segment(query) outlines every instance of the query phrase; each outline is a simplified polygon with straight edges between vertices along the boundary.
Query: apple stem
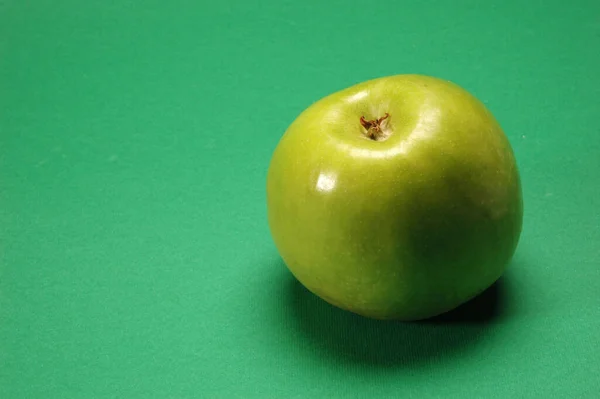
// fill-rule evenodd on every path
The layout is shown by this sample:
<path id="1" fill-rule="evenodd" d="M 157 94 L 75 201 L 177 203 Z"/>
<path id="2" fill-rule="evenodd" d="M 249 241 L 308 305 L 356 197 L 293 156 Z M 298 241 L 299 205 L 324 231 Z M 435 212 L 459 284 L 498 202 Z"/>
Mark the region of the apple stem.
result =
<path id="1" fill-rule="evenodd" d="M 366 120 L 364 116 L 361 116 L 360 121 L 361 125 L 366 129 L 365 133 L 367 137 L 373 140 L 377 140 L 381 134 L 382 122 L 390 116 L 387 112 L 383 117 L 373 120 Z"/>

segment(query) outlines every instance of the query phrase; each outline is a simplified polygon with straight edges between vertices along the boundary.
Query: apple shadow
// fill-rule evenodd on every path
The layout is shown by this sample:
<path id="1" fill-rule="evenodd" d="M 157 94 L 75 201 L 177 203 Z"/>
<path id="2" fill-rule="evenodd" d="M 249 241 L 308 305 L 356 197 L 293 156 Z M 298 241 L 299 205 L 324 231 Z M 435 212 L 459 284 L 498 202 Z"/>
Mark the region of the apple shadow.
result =
<path id="1" fill-rule="evenodd" d="M 373 366 L 394 367 L 411 366 L 465 351 L 492 332 L 494 324 L 505 315 L 505 306 L 508 286 L 507 277 L 503 277 L 478 296 L 450 312 L 425 320 L 413 322 L 385 321 L 370 319 L 334 307 L 310 292 L 289 274 L 288 296 L 291 315 L 301 332 L 327 356 L 333 356 L 339 360 L 353 363 L 360 362 Z"/>

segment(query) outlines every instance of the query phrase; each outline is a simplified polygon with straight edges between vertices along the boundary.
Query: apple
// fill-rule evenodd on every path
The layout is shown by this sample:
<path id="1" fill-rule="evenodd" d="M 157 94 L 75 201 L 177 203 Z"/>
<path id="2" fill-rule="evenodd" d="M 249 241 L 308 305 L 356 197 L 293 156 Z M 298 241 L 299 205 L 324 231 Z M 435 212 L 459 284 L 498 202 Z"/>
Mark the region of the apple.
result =
<path id="1" fill-rule="evenodd" d="M 268 222 L 275 245 L 291 273 L 310 291 L 335 306 L 370 318 L 406 320 L 424 319 L 449 311 L 484 291 L 502 275 L 516 250 L 522 228 L 523 208 L 520 178 L 512 148 L 500 125 L 488 109 L 469 92 L 449 81 L 422 75 L 396 75 L 366 81 L 327 96 L 311 105 L 294 120 L 276 146 L 269 166 L 266 185 Z"/>

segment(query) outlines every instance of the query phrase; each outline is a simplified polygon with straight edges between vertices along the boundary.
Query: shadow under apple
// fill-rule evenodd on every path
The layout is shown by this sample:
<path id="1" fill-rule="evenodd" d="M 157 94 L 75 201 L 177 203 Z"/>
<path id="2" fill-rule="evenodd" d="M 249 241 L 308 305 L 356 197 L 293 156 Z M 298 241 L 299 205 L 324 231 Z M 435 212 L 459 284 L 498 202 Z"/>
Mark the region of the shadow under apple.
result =
<path id="1" fill-rule="evenodd" d="M 494 325 L 504 314 L 508 286 L 507 277 L 503 277 L 478 296 L 452 311 L 430 319 L 414 322 L 384 321 L 369 319 L 340 309 L 329 304 L 304 288 L 290 273 L 286 294 L 291 315 L 294 323 L 308 339 L 322 351 L 324 356 L 331 356 L 343 361 L 354 362 L 363 362 L 373 365 L 394 367 L 401 366 L 410 366 L 453 354 L 467 349 L 493 331 Z"/>

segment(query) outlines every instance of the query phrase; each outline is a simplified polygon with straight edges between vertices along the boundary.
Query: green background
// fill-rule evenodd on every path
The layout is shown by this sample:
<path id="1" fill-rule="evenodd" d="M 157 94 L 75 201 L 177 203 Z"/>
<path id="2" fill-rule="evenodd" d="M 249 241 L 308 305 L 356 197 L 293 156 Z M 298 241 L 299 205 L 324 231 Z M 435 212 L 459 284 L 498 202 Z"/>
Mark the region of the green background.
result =
<path id="1" fill-rule="evenodd" d="M 599 396 L 600 340 L 600 184 L 600 1 L 278 1 L 11 1 L 0 1 L 0 398 L 228 398 L 477 397 L 590 398 Z M 499 283 L 464 308 L 432 321 L 416 323 L 375 322 L 334 309 L 296 284 L 278 256 L 266 224 L 265 177 L 271 154 L 287 126 L 308 105 L 327 94 L 367 79 L 398 73 L 422 73 L 453 80 L 483 100 L 500 121 L 513 145 L 522 175 L 525 206 L 524 232 L 513 263 Z"/>

